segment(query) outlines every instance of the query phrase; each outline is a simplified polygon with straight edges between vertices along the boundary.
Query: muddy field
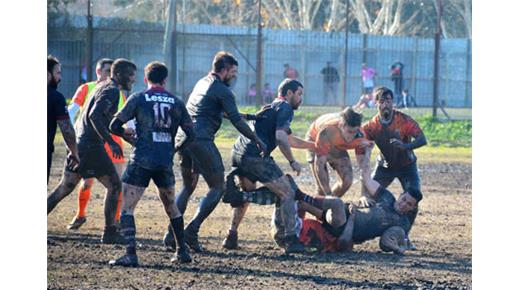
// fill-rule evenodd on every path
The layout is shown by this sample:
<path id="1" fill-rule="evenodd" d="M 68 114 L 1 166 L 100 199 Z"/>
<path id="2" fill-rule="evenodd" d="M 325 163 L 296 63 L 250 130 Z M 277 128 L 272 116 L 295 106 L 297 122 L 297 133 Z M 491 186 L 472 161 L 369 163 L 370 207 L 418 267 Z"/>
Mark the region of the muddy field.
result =
<path id="1" fill-rule="evenodd" d="M 141 266 L 137 268 L 110 268 L 107 261 L 124 253 L 124 247 L 117 245 L 102 245 L 99 241 L 103 226 L 103 202 L 104 192 L 99 184 L 95 184 L 87 211 L 88 220 L 79 231 L 70 232 L 65 228 L 76 212 L 77 192 L 62 201 L 48 217 L 47 260 L 47 287 L 53 289 L 224 289 L 249 288 L 308 289 L 322 288 L 331 289 L 359 288 L 370 289 L 436 289 L 458 289 L 471 288 L 472 278 L 471 157 L 467 156 L 450 161 L 435 155 L 423 154 L 418 149 L 420 175 L 422 179 L 422 189 L 425 197 L 421 204 L 420 211 L 410 235 L 418 249 L 401 256 L 380 252 L 377 239 L 355 247 L 352 254 L 297 254 L 285 257 L 270 239 L 269 228 L 272 206 L 251 206 L 239 229 L 240 250 L 229 251 L 222 248 L 221 243 L 227 232 L 232 209 L 222 202 L 201 228 L 200 241 L 210 252 L 192 255 L 194 262 L 186 265 L 171 264 L 170 259 L 173 254 L 162 247 L 162 237 L 168 221 L 154 188 L 150 187 L 136 209 L 137 239 L 140 244 L 138 251 Z M 58 147 L 49 183 L 50 190 L 56 186 L 60 178 L 64 155 L 63 147 Z M 192 198 L 184 218 L 188 222 L 196 209 L 198 202 L 208 188 L 201 177 L 198 188 Z M 309 171 L 306 167 L 303 175 L 295 179 L 304 191 L 313 192 L 314 186 Z M 345 196 L 345 200 L 358 199 L 360 192 L 360 183 L 356 182 Z M 391 192 L 399 192 L 400 186 L 397 180 L 390 187 Z M 221 149 L 225 162 L 229 160 L 225 150 Z M 287 162 L 279 162 L 284 170 L 288 170 Z M 299 160 L 304 161 L 303 155 L 297 155 Z M 180 181 L 176 171 L 178 186 Z"/>

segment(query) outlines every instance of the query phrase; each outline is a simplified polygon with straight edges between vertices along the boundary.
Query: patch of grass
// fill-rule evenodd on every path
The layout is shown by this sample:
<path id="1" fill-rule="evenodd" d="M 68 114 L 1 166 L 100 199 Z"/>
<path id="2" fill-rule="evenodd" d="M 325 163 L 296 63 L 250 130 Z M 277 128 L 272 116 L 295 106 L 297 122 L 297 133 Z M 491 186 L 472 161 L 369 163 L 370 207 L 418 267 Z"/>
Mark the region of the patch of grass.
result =
<path id="1" fill-rule="evenodd" d="M 471 147 L 472 129 L 472 123 L 471 119 L 467 120 L 445 121 L 438 121 L 429 115 L 424 115 L 417 112 L 413 113 L 406 111 L 405 113 L 411 115 L 419 124 L 426 136 L 429 146 L 456 147 Z M 327 113 L 340 111 L 338 107 L 303 107 L 296 111 L 291 126 L 293 133 L 297 136 L 304 137 L 311 123 L 321 115 Z M 235 138 L 239 135 L 229 121 L 224 120 L 222 127 L 218 133 L 218 139 Z M 373 109 L 363 111 L 365 122 L 377 112 Z M 240 111 L 246 113 L 254 113 L 257 109 L 252 106 L 240 107 Z"/>

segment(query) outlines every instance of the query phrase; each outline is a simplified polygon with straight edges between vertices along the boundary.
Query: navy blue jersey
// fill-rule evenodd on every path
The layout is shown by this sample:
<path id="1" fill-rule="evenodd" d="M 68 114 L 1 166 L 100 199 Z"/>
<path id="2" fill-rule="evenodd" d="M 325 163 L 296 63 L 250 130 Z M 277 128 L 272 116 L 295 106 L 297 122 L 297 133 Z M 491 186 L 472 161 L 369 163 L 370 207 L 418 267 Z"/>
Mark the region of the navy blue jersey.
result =
<path id="1" fill-rule="evenodd" d="M 189 98 L 186 106 L 190 116 L 194 124 L 194 140 L 208 140 L 213 141 L 216 133 L 220 127 L 225 112 L 231 123 L 235 124 L 241 120 L 235 100 L 235 96 L 229 88 L 220 78 L 217 74 L 211 73 L 206 76 L 197 82 Z"/>
<path id="2" fill-rule="evenodd" d="M 126 122 L 134 118 L 136 127 L 137 139 L 131 160 L 143 168 L 152 170 L 159 169 L 170 169 L 173 165 L 174 145 L 174 138 L 177 132 L 179 126 L 184 130 L 191 130 L 193 125 L 183 102 L 179 99 L 160 87 L 154 87 L 147 90 L 131 95 L 122 109 L 115 115 L 121 122 Z"/>
<path id="3" fill-rule="evenodd" d="M 270 104 L 264 106 L 257 114 L 258 118 L 254 125 L 254 130 L 259 138 L 259 139 L 263 141 L 267 147 L 268 156 L 277 147 L 276 134 L 277 130 L 285 130 L 289 136 L 292 132 L 290 127 L 294 114 L 293 108 L 283 99 L 277 98 Z M 240 155 L 256 157 L 260 156 L 260 151 L 254 141 L 252 141 L 241 134 L 236 141 L 232 149 L 235 153 Z"/>
<path id="4" fill-rule="evenodd" d="M 353 237 L 354 242 L 359 243 L 381 236 L 384 232 L 384 231 L 393 226 L 401 226 L 407 233 L 411 227 L 411 222 L 408 215 L 401 215 L 396 212 L 394 208 L 394 204 L 396 200 L 392 193 L 380 186 L 376 202 L 373 206 L 366 208 L 357 208 L 354 224 Z"/>

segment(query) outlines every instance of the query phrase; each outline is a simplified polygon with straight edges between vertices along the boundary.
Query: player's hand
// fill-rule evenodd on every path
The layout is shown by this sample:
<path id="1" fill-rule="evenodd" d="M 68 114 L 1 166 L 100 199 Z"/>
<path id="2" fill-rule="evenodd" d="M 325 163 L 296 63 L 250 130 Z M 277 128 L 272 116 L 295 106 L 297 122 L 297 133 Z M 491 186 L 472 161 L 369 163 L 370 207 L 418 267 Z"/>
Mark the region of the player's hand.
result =
<path id="1" fill-rule="evenodd" d="M 390 144 L 399 149 L 404 150 L 408 149 L 405 143 L 403 143 L 400 139 L 394 138 L 392 138 L 388 141 L 390 141 Z"/>
<path id="2" fill-rule="evenodd" d="M 126 127 L 128 128 L 124 128 L 124 136 L 133 137 L 136 135 L 136 132 L 134 128 L 132 128 Z"/>
<path id="3" fill-rule="evenodd" d="M 295 171 L 297 176 L 299 176 L 301 172 L 302 168 L 300 164 L 295 160 L 294 159 L 291 163 L 290 161 L 290 165 L 293 170 L 294 171 Z"/>
<path id="4" fill-rule="evenodd" d="M 358 206 L 354 205 L 356 204 L 350 203 L 349 206 L 349 213 L 352 215 L 354 215 L 356 210 L 357 210 Z"/>
<path id="5" fill-rule="evenodd" d="M 370 150 L 374 148 L 374 144 L 376 144 L 372 141 L 366 140 L 367 141 L 362 141 L 359 143 L 359 147 L 367 149 L 371 149 Z"/>
<path id="6" fill-rule="evenodd" d="M 112 141 L 108 143 L 110 148 L 112 152 L 112 156 L 117 159 L 121 159 L 123 155 L 123 152 L 121 146 L 114 141 L 112 139 Z"/>
<path id="7" fill-rule="evenodd" d="M 358 204 L 358 206 L 361 207 L 370 207 L 374 205 L 375 204 L 375 200 L 372 198 L 364 196 L 363 196 L 359 199 Z"/>
<path id="8" fill-rule="evenodd" d="M 70 153 L 67 155 L 66 166 L 68 169 L 69 170 L 73 172 L 76 172 L 79 167 L 79 156 Z"/>
<path id="9" fill-rule="evenodd" d="M 263 141 L 259 139 L 258 139 L 255 141 L 258 148 L 261 152 L 260 155 L 263 157 L 267 156 L 267 147 Z"/>

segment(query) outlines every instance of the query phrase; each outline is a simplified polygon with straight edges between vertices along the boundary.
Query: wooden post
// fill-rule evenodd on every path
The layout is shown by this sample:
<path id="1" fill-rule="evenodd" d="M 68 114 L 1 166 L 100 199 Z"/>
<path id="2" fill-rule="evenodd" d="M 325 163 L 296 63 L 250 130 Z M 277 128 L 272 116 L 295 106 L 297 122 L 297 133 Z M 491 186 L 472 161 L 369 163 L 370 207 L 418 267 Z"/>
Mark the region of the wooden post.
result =
<path id="1" fill-rule="evenodd" d="M 262 27 L 261 4 L 262 0 L 258 0 L 258 4 L 257 39 L 257 44 L 256 67 L 256 105 L 259 109 L 263 102 L 262 97 L 262 71 L 263 73 L 262 65 Z"/>

